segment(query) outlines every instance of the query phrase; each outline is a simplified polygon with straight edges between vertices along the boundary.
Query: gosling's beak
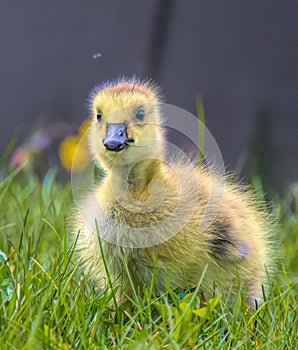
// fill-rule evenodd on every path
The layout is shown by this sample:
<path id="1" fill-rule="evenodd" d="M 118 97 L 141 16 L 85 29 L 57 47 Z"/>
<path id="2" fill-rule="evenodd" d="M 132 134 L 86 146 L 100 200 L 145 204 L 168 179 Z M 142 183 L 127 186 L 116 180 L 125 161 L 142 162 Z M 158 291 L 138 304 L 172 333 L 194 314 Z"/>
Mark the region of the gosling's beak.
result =
<path id="1" fill-rule="evenodd" d="M 103 141 L 103 143 L 107 150 L 117 152 L 121 150 L 126 146 L 126 142 L 130 141 L 129 140 L 127 136 L 126 124 L 122 123 L 115 123 L 113 124 L 108 124 L 105 138 Z"/>

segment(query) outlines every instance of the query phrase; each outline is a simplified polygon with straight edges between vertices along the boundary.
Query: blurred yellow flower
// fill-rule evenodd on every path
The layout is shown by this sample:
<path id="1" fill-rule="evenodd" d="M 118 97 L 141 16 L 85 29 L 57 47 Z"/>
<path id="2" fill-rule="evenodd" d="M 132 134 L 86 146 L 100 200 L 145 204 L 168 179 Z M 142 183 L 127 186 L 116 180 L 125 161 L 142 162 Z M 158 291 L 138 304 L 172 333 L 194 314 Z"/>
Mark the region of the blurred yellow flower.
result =
<path id="1" fill-rule="evenodd" d="M 78 134 L 69 136 L 64 140 L 62 142 L 59 147 L 59 155 L 60 161 L 62 165 L 66 170 L 71 171 L 83 171 L 87 167 L 91 160 L 89 155 L 88 148 L 87 138 L 85 134 L 88 129 L 90 124 L 90 120 L 85 120 L 82 124 L 79 129 Z"/>

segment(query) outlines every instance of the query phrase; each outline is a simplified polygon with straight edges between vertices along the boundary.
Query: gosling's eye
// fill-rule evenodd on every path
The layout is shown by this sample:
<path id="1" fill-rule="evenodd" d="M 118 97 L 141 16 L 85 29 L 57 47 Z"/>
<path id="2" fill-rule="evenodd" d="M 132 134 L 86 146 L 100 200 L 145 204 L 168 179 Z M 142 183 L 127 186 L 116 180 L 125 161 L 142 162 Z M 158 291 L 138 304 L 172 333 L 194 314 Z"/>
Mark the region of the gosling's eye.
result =
<path id="1" fill-rule="evenodd" d="M 99 110 L 97 113 L 97 120 L 100 121 L 102 117 L 102 114 Z"/>
<path id="2" fill-rule="evenodd" d="M 139 109 L 136 113 L 136 119 L 139 121 L 144 121 L 145 115 L 145 111 L 143 109 Z"/>

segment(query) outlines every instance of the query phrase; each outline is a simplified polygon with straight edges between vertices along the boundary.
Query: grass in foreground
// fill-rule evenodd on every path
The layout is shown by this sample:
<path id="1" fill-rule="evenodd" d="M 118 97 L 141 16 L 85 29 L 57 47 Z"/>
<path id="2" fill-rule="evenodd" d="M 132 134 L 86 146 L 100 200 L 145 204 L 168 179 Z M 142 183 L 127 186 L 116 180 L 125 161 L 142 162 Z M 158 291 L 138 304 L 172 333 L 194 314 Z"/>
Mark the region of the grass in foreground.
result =
<path id="1" fill-rule="evenodd" d="M 71 191 L 69 185 L 62 186 L 57 184 L 50 172 L 41 183 L 32 176 L 25 177 L 15 171 L 0 182 L 0 249 L 7 255 L 0 257 L 0 349 L 106 349 L 110 348 L 137 349 L 252 349 L 297 349 L 297 272 L 296 268 L 297 248 L 297 189 L 292 188 L 284 199 L 276 201 L 272 209 L 279 221 L 280 254 L 283 262 L 278 266 L 279 274 L 270 280 L 270 295 L 266 295 L 266 302 L 254 313 L 241 318 L 238 316 L 245 314 L 245 304 L 240 294 L 230 303 L 223 301 L 217 293 L 203 308 L 199 308 L 199 300 L 194 291 L 190 292 L 169 290 L 165 298 L 151 298 L 149 287 L 143 300 L 134 299 L 132 307 L 123 305 L 117 309 L 117 319 L 114 311 L 107 307 L 113 296 L 110 292 L 99 294 L 71 260 L 72 251 L 68 249 L 66 238 L 65 217 L 71 204 Z"/>

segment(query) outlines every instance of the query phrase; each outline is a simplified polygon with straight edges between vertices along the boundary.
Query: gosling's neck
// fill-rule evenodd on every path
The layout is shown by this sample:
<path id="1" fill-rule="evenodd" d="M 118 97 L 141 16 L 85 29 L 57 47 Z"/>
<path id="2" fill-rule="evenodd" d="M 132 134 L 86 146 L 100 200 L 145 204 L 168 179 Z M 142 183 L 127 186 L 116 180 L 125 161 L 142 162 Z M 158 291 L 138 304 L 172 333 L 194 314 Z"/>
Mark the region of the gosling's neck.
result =
<path id="1" fill-rule="evenodd" d="M 117 190 L 118 193 L 122 192 L 129 191 L 130 196 L 141 201 L 147 200 L 150 195 L 148 187 L 152 180 L 162 180 L 162 165 L 163 161 L 159 159 L 146 159 L 141 161 L 130 169 L 130 166 L 125 166 L 113 167 L 113 171 L 107 173 L 107 179 L 113 188 L 113 190 Z"/>

